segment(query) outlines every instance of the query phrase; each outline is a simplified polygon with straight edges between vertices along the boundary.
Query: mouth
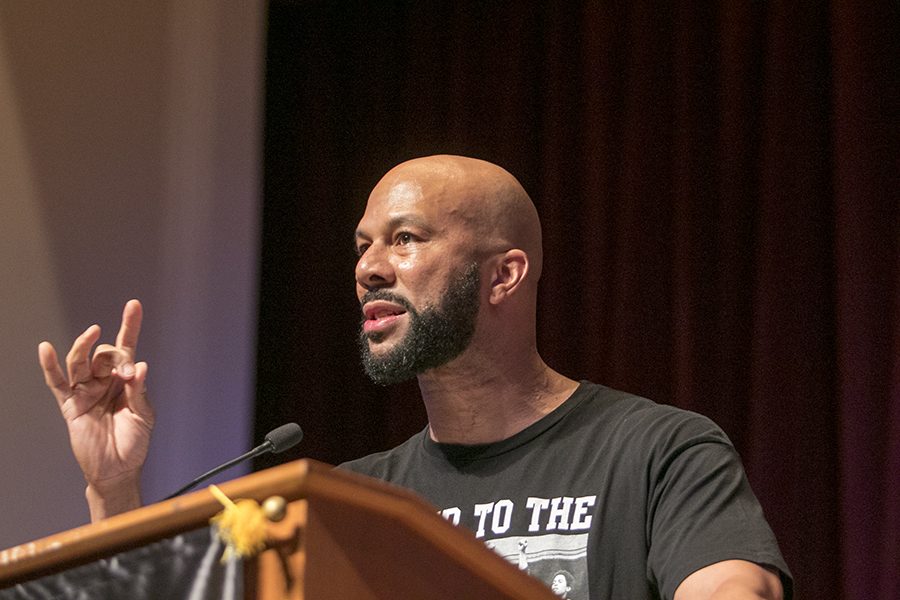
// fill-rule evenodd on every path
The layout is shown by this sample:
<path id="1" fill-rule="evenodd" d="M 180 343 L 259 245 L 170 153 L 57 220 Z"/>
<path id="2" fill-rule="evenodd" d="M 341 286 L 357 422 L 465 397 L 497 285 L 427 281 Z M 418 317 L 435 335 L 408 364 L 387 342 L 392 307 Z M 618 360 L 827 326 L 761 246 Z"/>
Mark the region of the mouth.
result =
<path id="1" fill-rule="evenodd" d="M 366 303 L 363 307 L 363 311 L 365 318 L 363 322 L 363 329 L 365 333 L 384 332 L 397 324 L 407 312 L 406 309 L 398 304 L 386 301 L 373 301 Z"/>

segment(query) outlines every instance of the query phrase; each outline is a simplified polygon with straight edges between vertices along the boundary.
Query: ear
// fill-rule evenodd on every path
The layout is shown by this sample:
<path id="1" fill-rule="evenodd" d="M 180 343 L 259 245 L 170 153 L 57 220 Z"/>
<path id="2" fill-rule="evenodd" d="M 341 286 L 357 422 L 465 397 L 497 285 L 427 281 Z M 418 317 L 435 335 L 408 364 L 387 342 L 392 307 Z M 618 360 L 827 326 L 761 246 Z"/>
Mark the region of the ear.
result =
<path id="1" fill-rule="evenodd" d="M 490 291 L 489 302 L 495 305 L 502 303 L 519 290 L 526 277 L 529 269 L 529 262 L 526 253 L 519 249 L 511 249 L 503 254 L 494 269 Z"/>

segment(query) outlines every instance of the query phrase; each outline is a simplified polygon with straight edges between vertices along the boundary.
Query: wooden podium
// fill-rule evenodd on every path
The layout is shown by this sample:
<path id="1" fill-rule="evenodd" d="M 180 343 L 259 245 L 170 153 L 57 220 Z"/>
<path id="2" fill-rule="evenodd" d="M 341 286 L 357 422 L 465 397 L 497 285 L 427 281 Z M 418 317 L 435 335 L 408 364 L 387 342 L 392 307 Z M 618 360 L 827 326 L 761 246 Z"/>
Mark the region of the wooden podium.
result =
<path id="1" fill-rule="evenodd" d="M 414 599 L 548 600 L 555 597 L 546 586 L 525 574 L 486 547 L 469 533 L 446 522 L 432 507 L 413 494 L 386 484 L 309 460 L 300 460 L 224 483 L 218 487 L 231 499 L 251 498 L 261 502 L 277 496 L 287 501 L 284 519 L 269 523 L 267 549 L 256 558 L 243 562 L 243 597 L 265 600 Z M 206 526 L 210 518 L 222 510 L 222 505 L 206 489 L 149 506 L 0 552 L 0 598 L 4 589 L 89 564 Z"/>

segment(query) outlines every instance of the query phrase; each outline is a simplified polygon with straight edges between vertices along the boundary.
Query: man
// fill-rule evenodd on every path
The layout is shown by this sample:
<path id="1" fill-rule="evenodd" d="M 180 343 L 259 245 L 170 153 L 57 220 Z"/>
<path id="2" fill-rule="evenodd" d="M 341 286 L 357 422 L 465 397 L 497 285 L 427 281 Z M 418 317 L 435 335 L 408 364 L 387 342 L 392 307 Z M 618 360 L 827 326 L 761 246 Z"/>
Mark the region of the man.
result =
<path id="1" fill-rule="evenodd" d="M 571 592 L 571 598 L 781 598 L 790 576 L 729 441 L 717 427 L 703 417 L 589 383 L 574 381 L 548 368 L 536 350 L 537 285 L 542 265 L 541 234 L 536 209 L 516 179 L 496 165 L 464 157 L 438 156 L 407 161 L 392 170 L 374 187 L 356 232 L 356 289 L 364 314 L 360 342 L 365 370 L 377 383 L 389 383 L 417 376 L 428 417 L 429 427 L 394 450 L 347 463 L 342 467 L 411 488 L 436 505 L 449 520 L 469 529 L 515 563 L 520 540 L 529 543 L 529 572 L 551 584 L 554 573 L 565 569 L 587 585 Z M 140 303 L 128 302 L 116 346 L 100 345 L 91 358 L 90 349 L 100 338 L 96 325 L 77 338 L 67 358 L 68 381 L 60 368 L 53 347 L 44 341 L 39 350 L 41 365 L 68 424 L 74 451 L 89 483 L 86 492 L 93 520 L 140 505 L 139 472 L 145 456 L 154 417 L 144 393 L 147 364 L 133 363 L 141 319 Z"/>
<path id="2" fill-rule="evenodd" d="M 572 589 L 571 583 L 573 579 L 571 574 L 564 570 L 560 570 L 553 576 L 551 586 L 551 591 L 562 598 L 568 598 L 569 593 Z"/>

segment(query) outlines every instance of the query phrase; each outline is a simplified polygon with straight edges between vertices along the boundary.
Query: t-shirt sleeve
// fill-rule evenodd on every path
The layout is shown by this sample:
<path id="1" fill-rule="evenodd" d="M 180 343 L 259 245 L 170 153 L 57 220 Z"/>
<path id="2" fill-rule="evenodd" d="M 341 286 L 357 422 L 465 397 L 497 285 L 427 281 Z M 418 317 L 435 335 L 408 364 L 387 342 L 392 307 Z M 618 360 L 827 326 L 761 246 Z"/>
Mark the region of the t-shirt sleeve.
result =
<path id="1" fill-rule="evenodd" d="M 655 581 L 664 598 L 673 598 L 676 588 L 690 574 L 706 566 L 725 560 L 740 559 L 775 568 L 780 571 L 786 598 L 791 598 L 792 586 L 789 571 L 779 551 L 775 537 L 765 519 L 760 505 L 750 487 L 737 454 L 723 433 L 708 421 L 711 429 L 702 434 L 673 436 L 651 461 L 647 524 L 649 547 L 647 576 Z"/>

